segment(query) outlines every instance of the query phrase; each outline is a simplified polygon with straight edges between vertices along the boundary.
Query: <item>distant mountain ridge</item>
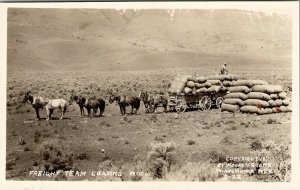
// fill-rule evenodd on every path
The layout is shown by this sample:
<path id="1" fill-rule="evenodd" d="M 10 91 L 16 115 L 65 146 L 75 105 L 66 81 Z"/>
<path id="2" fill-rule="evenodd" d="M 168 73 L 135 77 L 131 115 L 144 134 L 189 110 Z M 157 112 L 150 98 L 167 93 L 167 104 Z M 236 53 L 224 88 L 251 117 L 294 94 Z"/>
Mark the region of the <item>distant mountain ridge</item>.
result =
<path id="1" fill-rule="evenodd" d="M 180 67 L 184 66 L 189 67 L 198 66 L 202 64 L 216 64 L 221 62 L 225 59 L 240 60 L 240 58 L 252 59 L 274 60 L 291 56 L 292 26 L 291 18 L 284 15 L 235 10 L 170 10 L 160 9 L 156 10 L 144 9 L 139 10 L 93 9 L 12 9 L 8 9 L 8 71 L 48 71 L 59 70 L 63 71 L 92 70 L 142 70 Z"/>

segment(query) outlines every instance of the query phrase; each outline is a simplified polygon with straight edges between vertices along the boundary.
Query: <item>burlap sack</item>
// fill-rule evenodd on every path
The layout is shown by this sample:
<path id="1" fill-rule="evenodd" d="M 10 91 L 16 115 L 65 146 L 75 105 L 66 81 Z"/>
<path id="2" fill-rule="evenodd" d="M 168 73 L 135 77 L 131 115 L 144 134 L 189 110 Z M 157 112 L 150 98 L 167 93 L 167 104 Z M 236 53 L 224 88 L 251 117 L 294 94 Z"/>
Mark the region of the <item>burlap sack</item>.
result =
<path id="1" fill-rule="evenodd" d="M 205 77 L 196 77 L 197 82 L 200 83 L 205 83 L 207 80 L 207 78 Z"/>
<path id="2" fill-rule="evenodd" d="M 289 100 L 291 99 L 284 99 L 283 101 L 282 99 L 282 104 L 285 106 L 289 106 L 291 101 Z"/>
<path id="3" fill-rule="evenodd" d="M 270 98 L 274 100 L 278 99 L 279 98 L 278 94 L 270 94 Z"/>
<path id="4" fill-rule="evenodd" d="M 268 102 L 270 107 L 276 107 L 277 105 L 275 101 L 276 100 L 269 100 Z"/>
<path id="5" fill-rule="evenodd" d="M 210 75 L 212 76 L 208 76 L 207 79 L 210 80 L 218 80 L 222 81 L 227 80 L 231 81 L 233 80 L 237 80 L 237 77 L 234 75 Z"/>
<path id="6" fill-rule="evenodd" d="M 244 100 L 248 99 L 247 98 L 247 95 L 243 93 L 239 92 L 233 92 L 235 93 L 230 93 L 225 95 L 225 99 L 234 98 L 238 98 Z"/>
<path id="7" fill-rule="evenodd" d="M 207 82 L 208 82 L 212 85 L 220 85 L 223 83 L 219 80 L 207 80 Z"/>
<path id="8" fill-rule="evenodd" d="M 187 87 L 184 88 L 184 93 L 187 94 L 191 93 L 193 90 L 191 88 Z"/>
<path id="9" fill-rule="evenodd" d="M 222 82 L 224 86 L 228 86 L 226 87 L 232 86 L 232 82 L 230 81 L 229 81 L 226 80 Z"/>
<path id="10" fill-rule="evenodd" d="M 283 91 L 284 92 L 280 92 L 278 95 L 280 99 L 286 99 L 287 97 L 287 93 Z"/>
<path id="11" fill-rule="evenodd" d="M 222 103 L 221 107 L 221 111 L 225 111 L 234 112 L 239 111 L 239 106 L 237 105 L 233 105 Z"/>
<path id="12" fill-rule="evenodd" d="M 276 101 L 275 99 L 276 104 L 278 107 L 282 106 L 283 102 L 281 99 L 277 99 Z"/>
<path id="13" fill-rule="evenodd" d="M 241 92 L 247 94 L 251 91 L 250 90 L 247 86 L 236 86 L 232 87 L 229 87 L 229 89 L 230 93 L 235 92 Z"/>
<path id="14" fill-rule="evenodd" d="M 259 114 L 263 114 L 261 115 L 266 114 L 271 114 L 272 113 L 272 109 L 270 108 L 261 108 L 259 112 Z"/>
<path id="15" fill-rule="evenodd" d="M 259 114 L 260 113 L 260 109 L 258 107 L 254 106 L 246 105 L 247 106 L 242 106 L 240 109 L 241 112 L 248 113 L 255 113 Z"/>
<path id="16" fill-rule="evenodd" d="M 252 87 L 251 91 L 256 92 L 263 92 L 268 94 L 279 93 L 283 91 L 282 86 L 278 85 L 256 85 Z"/>
<path id="17" fill-rule="evenodd" d="M 248 99 L 244 101 L 245 105 L 249 105 L 258 107 L 259 108 L 264 108 L 269 107 L 269 103 L 267 101 L 256 99 Z"/>
<path id="18" fill-rule="evenodd" d="M 258 99 L 267 101 L 271 100 L 270 96 L 268 94 L 261 92 L 250 92 L 247 96 L 248 99 Z"/>
<path id="19" fill-rule="evenodd" d="M 230 99 L 225 99 L 223 102 L 223 103 L 233 105 L 244 106 L 245 105 L 243 100 L 236 98 L 232 98 Z"/>
<path id="20" fill-rule="evenodd" d="M 190 88 L 194 88 L 195 86 L 195 82 L 191 81 L 188 81 L 186 86 Z"/>

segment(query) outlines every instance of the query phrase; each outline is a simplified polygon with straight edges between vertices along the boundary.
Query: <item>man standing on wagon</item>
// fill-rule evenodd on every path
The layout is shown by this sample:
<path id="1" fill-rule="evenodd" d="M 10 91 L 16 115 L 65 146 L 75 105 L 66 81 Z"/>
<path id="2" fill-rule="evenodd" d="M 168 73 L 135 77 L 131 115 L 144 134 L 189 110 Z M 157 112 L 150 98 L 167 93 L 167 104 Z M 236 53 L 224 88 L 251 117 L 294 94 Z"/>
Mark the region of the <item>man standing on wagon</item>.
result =
<path id="1" fill-rule="evenodd" d="M 226 69 L 227 63 L 225 62 L 222 66 L 220 72 L 221 75 L 227 75 L 228 74 L 228 70 Z"/>

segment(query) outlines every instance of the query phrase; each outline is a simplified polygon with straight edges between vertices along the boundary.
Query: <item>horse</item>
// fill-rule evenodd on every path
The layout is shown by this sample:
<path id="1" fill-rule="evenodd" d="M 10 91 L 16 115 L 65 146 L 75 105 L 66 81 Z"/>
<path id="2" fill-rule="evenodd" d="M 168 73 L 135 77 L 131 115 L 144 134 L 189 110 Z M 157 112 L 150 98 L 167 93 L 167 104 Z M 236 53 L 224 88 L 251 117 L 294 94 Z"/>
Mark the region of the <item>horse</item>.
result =
<path id="1" fill-rule="evenodd" d="M 84 107 L 86 106 L 87 100 L 85 97 L 74 95 L 72 94 L 70 98 L 70 102 L 73 102 L 74 101 L 79 105 L 80 109 L 81 117 L 85 116 L 84 115 Z"/>
<path id="2" fill-rule="evenodd" d="M 33 99 L 33 105 L 40 104 L 42 104 L 44 108 L 45 107 L 47 115 L 47 119 L 45 120 L 49 121 L 51 119 L 51 115 L 52 115 L 55 108 L 59 108 L 61 111 L 61 116 L 59 120 L 62 120 L 65 112 L 66 112 L 67 106 L 67 102 L 66 100 L 61 98 L 59 99 L 46 99 L 40 96 L 35 96 Z"/>
<path id="3" fill-rule="evenodd" d="M 91 118 L 92 117 L 91 113 L 91 109 L 93 111 L 93 115 L 96 114 L 98 109 L 99 109 L 100 113 L 99 112 L 99 117 L 103 117 L 103 113 L 105 109 L 105 101 L 103 99 L 94 97 L 92 98 L 86 99 L 85 106 L 87 108 L 88 114 Z"/>
<path id="4" fill-rule="evenodd" d="M 145 107 L 148 106 L 148 111 L 149 109 L 152 113 L 156 113 L 157 111 L 157 107 L 161 105 L 164 107 L 164 112 L 166 113 L 167 111 L 168 99 L 166 95 L 160 94 L 156 94 L 150 93 L 146 91 L 147 92 L 142 92 L 140 93 L 142 98 L 145 100 L 144 105 L 146 101 L 146 103 Z"/>
<path id="5" fill-rule="evenodd" d="M 120 108 L 121 114 L 121 115 L 125 115 L 126 113 L 126 106 L 131 106 L 131 114 L 137 114 L 137 112 L 140 106 L 140 98 L 133 96 L 118 95 L 111 93 L 110 94 L 109 99 L 109 103 L 111 104 L 115 101 L 117 102 Z M 133 111 L 135 108 L 135 112 Z"/>
<path id="6" fill-rule="evenodd" d="M 142 100 L 145 107 L 145 111 L 146 110 L 145 112 L 147 114 L 148 112 L 149 114 L 151 110 L 150 97 L 148 91 L 142 91 L 138 94 L 140 95 L 138 96 L 141 100 L 141 102 Z"/>
<path id="7" fill-rule="evenodd" d="M 36 114 L 36 118 L 39 120 L 40 120 L 39 109 L 43 108 L 43 105 L 39 103 L 37 103 L 33 104 L 34 98 L 31 94 L 30 96 L 30 92 L 26 92 L 23 99 L 22 103 L 24 103 L 28 102 L 32 105 L 35 110 Z M 20 104 L 19 108 L 21 106 Z"/>

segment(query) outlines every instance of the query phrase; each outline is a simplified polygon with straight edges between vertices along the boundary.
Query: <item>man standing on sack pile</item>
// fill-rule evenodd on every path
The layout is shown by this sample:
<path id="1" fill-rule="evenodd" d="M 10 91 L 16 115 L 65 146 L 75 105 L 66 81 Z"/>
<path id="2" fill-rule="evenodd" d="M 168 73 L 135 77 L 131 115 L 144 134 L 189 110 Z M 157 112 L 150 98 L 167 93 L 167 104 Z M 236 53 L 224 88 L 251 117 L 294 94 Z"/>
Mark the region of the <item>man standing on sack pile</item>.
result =
<path id="1" fill-rule="evenodd" d="M 226 69 L 227 63 L 225 62 L 222 66 L 219 74 L 222 75 L 227 75 L 228 74 L 228 70 Z"/>

